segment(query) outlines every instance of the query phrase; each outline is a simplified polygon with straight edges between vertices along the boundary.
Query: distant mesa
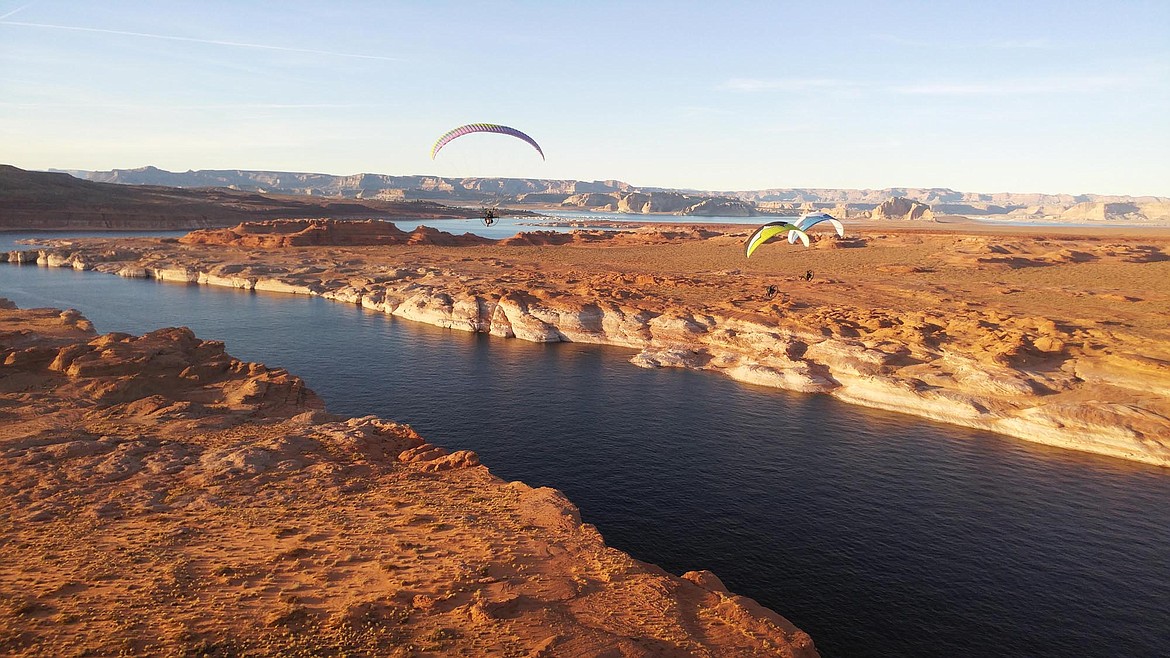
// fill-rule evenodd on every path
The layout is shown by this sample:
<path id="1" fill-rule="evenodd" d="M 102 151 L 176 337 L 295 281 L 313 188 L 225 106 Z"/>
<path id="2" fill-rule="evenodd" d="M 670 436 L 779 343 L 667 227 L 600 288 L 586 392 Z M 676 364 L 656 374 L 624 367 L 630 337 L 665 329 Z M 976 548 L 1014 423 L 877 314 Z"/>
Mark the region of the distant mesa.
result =
<path id="1" fill-rule="evenodd" d="M 880 204 L 872 211 L 871 218 L 878 220 L 934 220 L 934 214 L 930 206 L 923 203 L 902 197 L 894 197 Z"/>
<path id="2" fill-rule="evenodd" d="M 566 207 L 576 207 L 586 209 L 606 211 L 616 211 L 616 196 L 611 194 L 603 193 L 583 193 L 567 196 L 559 204 Z M 545 198 L 552 197 L 555 195 L 542 195 Z M 556 202 L 549 198 L 548 202 Z M 532 195 L 526 195 L 527 198 Z"/>
<path id="3" fill-rule="evenodd" d="M 153 167 L 134 169 L 117 169 L 106 171 L 67 170 L 70 174 L 87 180 L 128 185 L 164 185 L 178 187 L 218 187 L 255 192 L 352 198 L 367 198 L 387 190 L 401 191 L 406 200 L 456 200 L 477 202 L 502 196 L 511 197 L 535 194 L 555 194 L 557 203 L 571 195 L 595 192 L 607 193 L 633 189 L 628 184 L 613 180 L 586 182 L 580 181 L 495 178 L 447 178 L 421 175 L 403 176 L 374 174 L 336 175 L 315 173 L 237 170 L 203 170 L 183 172 L 170 172 Z"/>
<path id="4" fill-rule="evenodd" d="M 753 205 L 745 201 L 736 199 L 716 198 L 709 198 L 688 207 L 682 214 L 696 216 L 743 217 L 750 217 L 760 214 Z"/>
<path id="5" fill-rule="evenodd" d="M 346 199 L 340 198 L 275 195 L 221 188 L 193 189 L 152 185 L 119 185 L 82 180 L 66 174 L 28 171 L 7 165 L 0 165 L 0 229 L 53 229 L 158 230 L 195 229 L 233 225 L 243 221 L 290 217 L 424 218 L 467 218 L 476 214 L 469 209 L 449 207 L 432 202 Z M 172 182 L 185 175 L 163 172 Z"/>
<path id="6" fill-rule="evenodd" d="M 1170 220 L 1170 201 L 1112 202 L 1105 202 L 1095 201 L 1079 203 L 1065 210 L 1059 215 L 1061 219 L 1071 221 L 1121 221 L 1125 222 L 1142 221 L 1163 221 Z"/>
<path id="7" fill-rule="evenodd" d="M 216 188 L 217 195 L 242 195 L 230 203 L 251 211 L 266 203 L 311 197 L 315 208 L 223 219 L 224 208 L 200 221 L 213 222 L 202 226 L 229 226 L 239 221 L 280 217 L 353 216 L 385 217 L 384 213 L 415 216 L 419 212 L 444 212 L 419 206 L 401 208 L 411 202 L 465 204 L 507 204 L 510 208 L 587 210 L 618 213 L 745 217 L 776 215 L 791 216 L 823 210 L 839 218 L 930 219 L 926 209 L 901 213 L 887 203 L 898 198 L 928 206 L 933 216 L 1000 217 L 1005 219 L 1079 222 L 1170 223 L 1170 197 L 1081 194 L 989 193 L 962 192 L 946 188 L 891 188 L 877 189 L 783 188 L 731 191 L 639 187 L 617 180 L 532 179 L 369 174 L 337 175 L 317 173 L 241 170 L 207 170 L 172 172 L 152 167 L 103 171 L 68 170 L 68 174 L 91 181 L 136 186 L 171 186 L 177 188 Z M 320 212 L 322 205 L 337 204 L 327 212 Z M 198 226 L 188 215 L 188 226 Z"/>
<path id="8" fill-rule="evenodd" d="M 467 233 L 458 236 L 422 225 L 410 232 L 403 231 L 390 222 L 373 220 L 357 221 L 341 221 L 330 219 L 310 219 L 306 220 L 277 220 L 239 224 L 231 228 L 196 230 L 179 239 L 179 243 L 229 246 L 251 248 L 276 248 L 310 246 L 363 246 L 420 244 L 446 246 L 464 246 L 495 243 L 494 240 Z"/>
<path id="9" fill-rule="evenodd" d="M 585 193 L 564 197 L 558 205 L 606 212 L 634 214 L 671 214 L 689 216 L 753 217 L 761 213 L 753 204 L 736 198 L 686 194 L 669 191 L 625 191 L 608 193 Z"/>
<path id="10" fill-rule="evenodd" d="M 570 232 L 540 231 L 520 232 L 513 236 L 497 240 L 468 233 L 457 235 L 426 226 L 420 226 L 409 232 L 401 230 L 391 222 L 375 220 L 340 220 L 319 218 L 315 219 L 292 219 L 242 223 L 230 228 L 196 230 L 178 239 L 178 243 L 192 245 L 212 245 L 259 249 L 323 246 L 351 246 L 427 245 L 460 247 L 483 245 L 516 246 L 547 246 L 594 243 L 603 241 L 634 245 L 656 244 L 688 240 L 701 240 L 723 234 L 715 231 L 665 225 L 637 231 L 577 230 Z"/>

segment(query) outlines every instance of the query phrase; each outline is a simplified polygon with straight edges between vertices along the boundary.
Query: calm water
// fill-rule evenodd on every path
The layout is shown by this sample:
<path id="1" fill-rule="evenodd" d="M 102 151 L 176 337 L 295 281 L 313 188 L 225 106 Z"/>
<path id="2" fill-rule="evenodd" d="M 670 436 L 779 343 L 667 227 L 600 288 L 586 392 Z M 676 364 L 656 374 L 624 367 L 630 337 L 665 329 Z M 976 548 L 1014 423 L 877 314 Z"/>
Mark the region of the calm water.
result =
<path id="1" fill-rule="evenodd" d="M 778 215 L 752 217 L 681 215 L 646 214 L 564 210 L 556 209 L 541 212 L 555 218 L 565 220 L 587 220 L 650 223 L 723 224 L 741 224 L 752 225 L 774 220 L 783 217 Z M 795 220 L 799 214 L 788 218 Z"/>
<path id="2" fill-rule="evenodd" d="M 468 232 L 484 237 L 498 239 L 510 237 L 521 231 L 544 231 L 567 232 L 576 229 L 553 225 L 558 219 L 545 217 L 505 217 L 498 218 L 492 226 L 485 226 L 481 219 L 427 219 L 423 220 L 401 219 L 391 220 L 399 229 L 410 232 L 421 224 L 458 235 Z M 18 244 L 21 240 L 95 237 L 100 238 L 137 237 L 181 237 L 189 231 L 98 231 L 53 233 L 16 231 L 0 231 L 0 251 L 36 249 L 36 245 Z M 636 219 L 640 216 L 628 216 Z"/>
<path id="3" fill-rule="evenodd" d="M 498 239 L 510 237 L 520 232 L 544 231 L 567 232 L 574 230 L 568 227 L 561 227 L 550 224 L 552 218 L 532 217 L 515 217 L 506 216 L 497 218 L 490 227 L 485 225 L 480 218 L 464 219 L 433 219 L 417 220 L 397 219 L 391 220 L 400 230 L 411 231 L 421 225 L 432 227 L 453 234 L 472 233 L 486 238 Z"/>
<path id="4" fill-rule="evenodd" d="M 780 612 L 811 634 L 824 656 L 1150 656 L 1170 654 L 1170 471 L 1037 446 L 997 436 L 844 405 L 829 398 L 748 387 L 714 375 L 677 370 L 646 370 L 629 365 L 627 349 L 567 344 L 541 345 L 438 329 L 317 299 L 178 285 L 31 266 L 0 265 L 0 294 L 26 306 L 78 307 L 103 331 L 141 332 L 167 325 L 188 325 L 204 338 L 223 339 L 234 356 L 286 367 L 306 379 L 335 413 L 378 415 L 410 423 L 431 440 L 454 449 L 476 449 L 497 476 L 563 489 L 614 546 L 675 573 L 698 568 L 712 569 L 732 588 Z"/>
<path id="5" fill-rule="evenodd" d="M 188 232 L 187 231 L 124 231 L 48 232 L 0 231 L 0 252 L 6 252 L 14 250 L 29 250 L 38 248 L 37 245 L 21 244 L 22 241 L 31 240 L 46 240 L 70 238 L 86 238 L 91 237 L 107 239 L 122 237 L 180 237 Z"/>

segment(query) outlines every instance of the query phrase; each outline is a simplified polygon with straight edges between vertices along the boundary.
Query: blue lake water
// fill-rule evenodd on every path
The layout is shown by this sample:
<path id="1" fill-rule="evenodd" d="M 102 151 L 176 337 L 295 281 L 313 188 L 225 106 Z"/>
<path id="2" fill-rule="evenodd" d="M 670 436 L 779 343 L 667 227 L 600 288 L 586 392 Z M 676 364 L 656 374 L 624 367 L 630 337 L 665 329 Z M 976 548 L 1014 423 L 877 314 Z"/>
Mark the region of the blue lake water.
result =
<path id="1" fill-rule="evenodd" d="M 517 217 L 506 216 L 498 218 L 491 226 L 485 226 L 481 219 L 390 219 L 400 230 L 411 231 L 420 225 L 424 225 L 457 235 L 469 232 L 479 236 L 497 239 L 510 237 L 521 231 L 544 231 L 567 232 L 576 229 L 557 225 L 557 218 L 547 217 Z M 21 244 L 23 240 L 38 239 L 144 237 L 181 237 L 189 231 L 122 231 L 50 232 L 0 231 L 0 252 L 15 250 L 35 249 L 35 245 Z"/>
<path id="2" fill-rule="evenodd" d="M 29 250 L 38 248 L 35 244 L 26 244 L 25 241 L 32 240 L 46 240 L 76 238 L 101 238 L 105 239 L 123 237 L 179 237 L 185 235 L 187 231 L 99 231 L 39 232 L 15 231 L 0 231 L 0 252 L 6 252 L 14 250 Z"/>
<path id="3" fill-rule="evenodd" d="M 568 227 L 556 226 L 551 218 L 533 217 L 517 217 L 506 216 L 498 218 L 491 226 L 485 226 L 482 219 L 477 218 L 471 219 L 411 220 L 397 219 L 391 220 L 400 230 L 411 231 L 422 224 L 446 232 L 455 234 L 472 233 L 486 238 L 498 239 L 510 237 L 520 232 L 544 231 L 567 232 L 575 229 Z"/>
<path id="4" fill-rule="evenodd" d="M 782 218 L 778 215 L 774 216 L 770 215 L 765 218 L 757 217 L 711 216 L 685 215 L 619 213 L 607 212 L 562 210 L 557 209 L 540 211 L 544 214 L 557 219 L 574 221 L 585 220 L 636 223 L 676 223 L 699 224 L 744 224 L 751 225 Z M 800 215 L 794 215 L 789 219 L 796 219 Z"/>
<path id="5" fill-rule="evenodd" d="M 542 345 L 434 328 L 318 299 L 153 282 L 69 270 L 0 264 L 0 294 L 24 306 L 78 307 L 104 331 L 143 332 L 163 326 L 191 326 L 200 337 L 224 340 L 234 356 L 287 368 L 306 379 L 334 413 L 376 415 L 410 423 L 430 440 L 452 449 L 474 449 L 497 476 L 562 489 L 612 545 L 675 573 L 704 567 L 717 573 L 731 589 L 775 609 L 812 635 L 823 656 L 1153 656 L 1170 654 L 1170 470 L 1039 446 L 1000 436 L 842 404 L 830 398 L 746 386 L 705 372 L 640 369 L 628 363 L 629 349 L 573 344 Z"/>

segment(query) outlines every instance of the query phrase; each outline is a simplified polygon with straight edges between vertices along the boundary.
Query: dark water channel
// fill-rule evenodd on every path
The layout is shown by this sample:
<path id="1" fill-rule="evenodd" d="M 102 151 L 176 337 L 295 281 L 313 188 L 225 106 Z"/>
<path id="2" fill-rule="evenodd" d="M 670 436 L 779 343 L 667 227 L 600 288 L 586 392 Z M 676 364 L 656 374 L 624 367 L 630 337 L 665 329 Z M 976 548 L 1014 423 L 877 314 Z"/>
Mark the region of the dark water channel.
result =
<path id="1" fill-rule="evenodd" d="M 709 373 L 634 368 L 625 349 L 571 344 L 542 345 L 438 329 L 323 300 L 133 280 L 68 270 L 0 264 L 0 294 L 23 306 L 78 307 L 104 331 L 142 332 L 168 325 L 188 325 L 201 337 L 225 340 L 232 355 L 297 372 L 339 414 L 381 416 L 411 423 L 428 439 L 453 449 L 474 449 L 497 476 L 563 489 L 612 545 L 675 573 L 698 568 L 713 569 L 733 591 L 753 597 L 810 632 L 824 656 L 1170 656 L 1170 470 L 1037 446 L 994 435 L 846 405 L 832 399 L 745 386 Z"/>

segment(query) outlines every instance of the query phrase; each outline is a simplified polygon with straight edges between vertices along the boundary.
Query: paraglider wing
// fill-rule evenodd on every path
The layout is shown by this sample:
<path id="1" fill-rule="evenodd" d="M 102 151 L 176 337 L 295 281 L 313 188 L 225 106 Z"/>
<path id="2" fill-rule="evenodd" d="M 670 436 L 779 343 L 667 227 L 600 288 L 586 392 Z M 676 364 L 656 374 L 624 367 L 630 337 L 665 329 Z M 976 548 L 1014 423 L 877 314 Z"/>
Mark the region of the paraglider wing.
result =
<path id="1" fill-rule="evenodd" d="M 433 160 L 438 152 L 447 144 L 455 139 L 468 134 L 477 133 L 494 133 L 512 136 L 522 140 L 534 147 L 541 156 L 543 161 L 545 157 L 541 148 L 535 140 L 526 134 L 516 129 L 503 125 L 483 123 L 474 123 L 458 127 L 442 135 L 435 143 L 432 148 L 431 156 Z"/>
<path id="2" fill-rule="evenodd" d="M 844 229 L 842 223 L 836 219 L 825 213 L 817 213 L 803 216 L 795 222 L 796 226 L 803 230 L 806 230 L 819 223 L 826 221 L 831 222 L 835 229 L 839 237 L 844 237 Z M 788 240 L 790 244 L 796 243 L 797 235 L 790 232 L 788 236 Z"/>
<path id="3" fill-rule="evenodd" d="M 794 231 L 803 243 L 806 248 L 810 246 L 810 241 L 808 235 L 802 230 L 798 229 Z"/>
<path id="4" fill-rule="evenodd" d="M 750 258 L 751 254 L 761 245 L 767 242 L 772 238 L 786 231 L 791 231 L 790 235 L 794 234 L 802 240 L 806 247 L 809 246 L 809 240 L 807 234 L 801 229 L 793 224 L 781 221 L 766 223 L 755 230 L 749 238 L 745 246 L 745 256 Z"/>

